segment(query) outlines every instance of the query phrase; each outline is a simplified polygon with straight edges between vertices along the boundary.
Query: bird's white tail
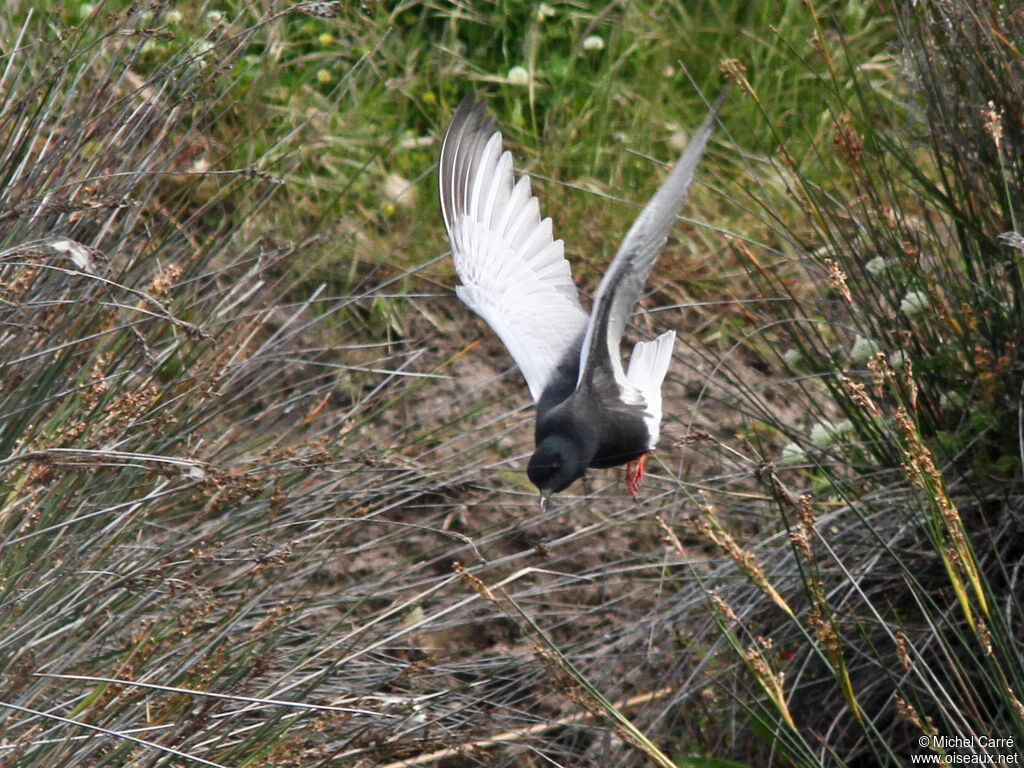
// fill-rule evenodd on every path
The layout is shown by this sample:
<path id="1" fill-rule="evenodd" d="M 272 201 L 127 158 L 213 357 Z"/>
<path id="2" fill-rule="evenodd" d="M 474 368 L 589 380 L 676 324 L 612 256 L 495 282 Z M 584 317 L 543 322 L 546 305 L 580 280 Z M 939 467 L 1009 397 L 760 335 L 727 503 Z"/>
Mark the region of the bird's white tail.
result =
<path id="1" fill-rule="evenodd" d="M 626 376 L 627 382 L 641 392 L 645 402 L 644 418 L 650 437 L 648 448 L 653 449 L 658 439 L 662 414 L 661 385 L 666 375 L 671 358 L 676 332 L 669 330 L 651 341 L 637 342 L 631 355 Z"/>

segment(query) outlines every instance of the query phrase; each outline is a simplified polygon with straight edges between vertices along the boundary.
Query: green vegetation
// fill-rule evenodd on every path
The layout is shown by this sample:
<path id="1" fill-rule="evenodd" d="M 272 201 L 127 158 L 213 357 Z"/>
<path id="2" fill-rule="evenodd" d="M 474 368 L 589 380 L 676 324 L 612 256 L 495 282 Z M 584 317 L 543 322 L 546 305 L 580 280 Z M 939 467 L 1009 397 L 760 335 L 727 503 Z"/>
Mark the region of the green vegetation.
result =
<path id="1" fill-rule="evenodd" d="M 0 18 L 0 766 L 87 766 L 844 766 L 907 765 L 912 755 L 1012 758 L 1024 742 L 1021 425 L 1024 229 L 1024 20 L 1015 9 L 971 0 L 633 3 L 189 2 L 6 3 Z M 682 340 L 667 385 L 664 436 L 639 503 L 616 472 L 598 472 L 541 514 L 524 471 L 533 433 L 526 392 L 498 341 L 456 301 L 433 185 L 438 139 L 455 104 L 470 88 L 484 92 L 520 168 L 529 171 L 585 290 L 592 290 L 627 227 L 725 80 L 733 90 L 683 220 L 658 264 L 632 334 L 676 328 Z"/>

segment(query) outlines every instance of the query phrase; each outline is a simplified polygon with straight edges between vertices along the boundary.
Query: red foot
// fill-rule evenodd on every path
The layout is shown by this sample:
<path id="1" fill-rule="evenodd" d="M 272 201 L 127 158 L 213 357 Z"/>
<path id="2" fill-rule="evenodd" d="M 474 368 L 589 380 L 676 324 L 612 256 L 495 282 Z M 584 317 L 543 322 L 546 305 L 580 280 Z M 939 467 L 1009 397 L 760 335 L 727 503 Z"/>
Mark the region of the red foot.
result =
<path id="1" fill-rule="evenodd" d="M 640 455 L 639 459 L 627 463 L 626 468 L 626 474 L 627 484 L 630 492 L 635 499 L 637 498 L 639 489 L 644 476 L 645 465 L 650 452 Z"/>

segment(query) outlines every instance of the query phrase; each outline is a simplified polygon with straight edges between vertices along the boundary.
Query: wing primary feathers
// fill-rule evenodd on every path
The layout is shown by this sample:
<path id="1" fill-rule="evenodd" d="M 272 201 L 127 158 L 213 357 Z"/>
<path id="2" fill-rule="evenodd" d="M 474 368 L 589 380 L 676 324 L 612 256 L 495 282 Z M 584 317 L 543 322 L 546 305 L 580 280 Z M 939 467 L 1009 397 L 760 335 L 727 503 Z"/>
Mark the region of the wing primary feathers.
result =
<path id="1" fill-rule="evenodd" d="M 484 110 L 484 104 L 470 94 L 456 108 L 444 137 L 439 160 L 439 194 L 444 222 L 450 239 L 454 264 L 461 283 L 456 289 L 457 296 L 486 321 L 504 343 L 523 374 L 535 402 L 555 377 L 565 375 L 559 364 L 569 350 L 576 351 L 586 326 L 587 315 L 580 305 L 568 262 L 564 258 L 562 241 L 553 239 L 551 219 L 541 219 L 538 201 L 533 197 L 527 176 L 515 182 L 512 155 L 501 150 L 502 137 Z"/>
<path id="2" fill-rule="evenodd" d="M 443 217 L 447 231 L 451 234 L 454 225 L 453 216 L 455 211 L 467 211 L 468 186 L 471 178 L 469 172 L 483 147 L 473 144 L 473 134 L 489 136 L 494 132 L 493 120 L 484 116 L 484 104 L 475 100 L 473 94 L 469 94 L 462 101 L 454 113 L 443 141 L 439 166 L 439 187 Z"/>
<path id="3" fill-rule="evenodd" d="M 589 382 L 607 382 L 609 375 L 619 385 L 625 399 L 636 398 L 639 394 L 627 379 L 623 371 L 619 348 L 624 329 L 649 275 L 687 196 L 697 168 L 713 132 L 719 109 L 726 95 L 724 90 L 712 106 L 708 115 L 694 134 L 670 173 L 628 231 L 618 251 L 600 284 L 581 350 L 580 370 L 577 386 L 582 386 Z"/>

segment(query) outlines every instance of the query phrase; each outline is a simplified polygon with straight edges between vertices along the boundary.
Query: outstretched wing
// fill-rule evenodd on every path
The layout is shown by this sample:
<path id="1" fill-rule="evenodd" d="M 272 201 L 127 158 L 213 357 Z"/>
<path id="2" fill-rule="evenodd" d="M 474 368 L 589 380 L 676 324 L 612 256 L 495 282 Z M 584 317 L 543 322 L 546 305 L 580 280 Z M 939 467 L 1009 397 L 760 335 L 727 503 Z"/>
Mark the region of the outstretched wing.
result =
<path id="1" fill-rule="evenodd" d="M 514 184 L 512 154 L 501 151 L 501 135 L 484 115 L 484 104 L 470 95 L 463 100 L 454 114 L 443 141 L 439 165 L 440 203 L 457 273 L 463 285 L 456 287 L 457 296 L 488 323 L 505 345 L 524 376 L 533 398 L 536 402 L 554 375 L 560 360 L 584 333 L 588 317 L 580 305 L 561 240 L 553 240 L 551 219 L 541 220 L 538 201 L 531 193 L 529 177 L 523 176 Z"/>
<path id="2" fill-rule="evenodd" d="M 623 370 L 619 348 L 624 329 L 680 209 L 686 199 L 698 165 L 712 133 L 719 108 L 725 96 L 724 91 L 716 101 L 707 117 L 693 136 L 671 172 L 628 231 L 617 253 L 599 286 L 590 320 L 581 349 L 580 368 L 577 386 L 587 383 L 602 389 L 617 385 L 619 397 L 628 404 L 644 404 L 643 394 L 629 382 Z"/>

